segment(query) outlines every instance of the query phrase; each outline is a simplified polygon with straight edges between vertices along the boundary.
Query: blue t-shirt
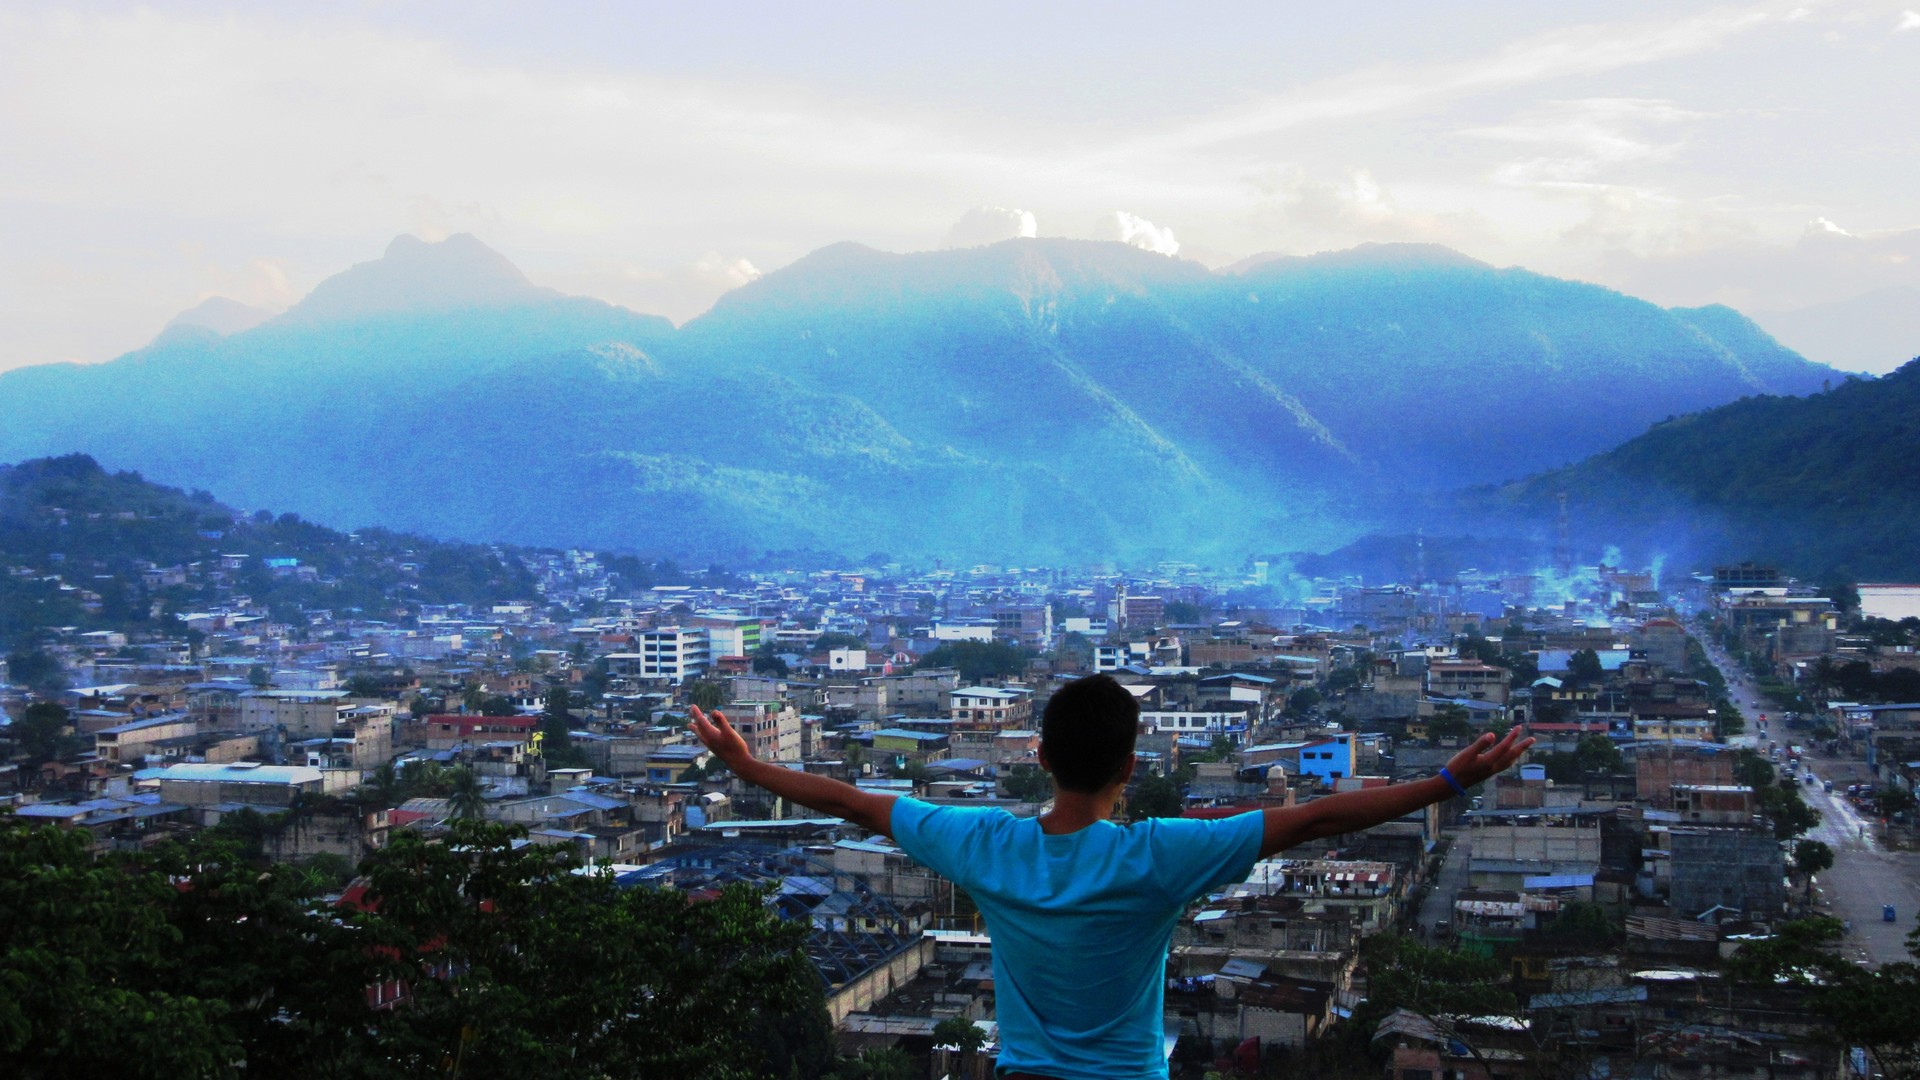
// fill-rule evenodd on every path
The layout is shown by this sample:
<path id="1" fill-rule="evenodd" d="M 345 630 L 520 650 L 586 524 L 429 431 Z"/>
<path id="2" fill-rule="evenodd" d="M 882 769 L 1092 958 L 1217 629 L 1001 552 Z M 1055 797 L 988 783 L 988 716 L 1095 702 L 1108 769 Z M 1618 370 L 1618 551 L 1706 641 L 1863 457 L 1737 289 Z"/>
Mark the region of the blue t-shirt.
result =
<path id="1" fill-rule="evenodd" d="M 985 917 L 993 943 L 993 966 L 1001 1048 L 998 1067 L 1074 1080 L 1156 1080 L 1168 1076 L 1163 1037 L 1165 963 L 1173 929 L 1185 905 L 1211 889 L 1244 879 L 1256 860 L 1265 822 L 1258 812 L 1217 820 L 1153 819 L 1126 827 L 1102 821 L 1072 834 L 1047 835 L 1035 818 L 1018 818 L 1001 809 L 947 807 L 900 797 L 892 808 L 892 835 L 911 857 L 965 888 Z"/>

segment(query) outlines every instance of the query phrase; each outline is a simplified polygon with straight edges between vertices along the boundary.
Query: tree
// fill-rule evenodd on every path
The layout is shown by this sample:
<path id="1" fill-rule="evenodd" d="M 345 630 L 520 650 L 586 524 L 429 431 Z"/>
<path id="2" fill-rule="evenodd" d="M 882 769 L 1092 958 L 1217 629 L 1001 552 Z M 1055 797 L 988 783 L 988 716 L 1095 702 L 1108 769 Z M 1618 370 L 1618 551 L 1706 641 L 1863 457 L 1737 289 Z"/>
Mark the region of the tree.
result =
<path id="1" fill-rule="evenodd" d="M 1003 778 L 1002 785 L 1009 796 L 1024 802 L 1043 802 L 1051 796 L 1053 791 L 1051 778 L 1044 771 L 1033 765 L 1021 764 L 1012 767 L 1007 776 Z"/>
<path id="2" fill-rule="evenodd" d="M 1573 754 L 1583 773 L 1587 775 L 1613 775 L 1626 770 L 1624 758 L 1612 740 L 1605 735 L 1593 734 L 1582 737 Z"/>
<path id="3" fill-rule="evenodd" d="M 7 680 L 17 685 L 25 686 L 44 697 L 53 695 L 67 688 L 67 680 L 61 664 L 55 657 L 43 650 L 35 649 L 8 654 L 7 659 Z"/>
<path id="4" fill-rule="evenodd" d="M 718 681 L 702 679 L 689 683 L 686 687 L 686 697 L 689 704 L 707 711 L 720 708 L 727 703 L 726 687 Z"/>
<path id="5" fill-rule="evenodd" d="M 1427 724 L 1429 739 L 1439 739 L 1471 736 L 1474 732 L 1467 711 L 1462 707 L 1455 705 L 1446 705 L 1438 708 Z"/>
<path id="6" fill-rule="evenodd" d="M 1784 984 L 1800 987 L 1814 1013 L 1825 1021 L 1841 1044 L 1863 1046 L 1887 1080 L 1917 1080 L 1920 1076 L 1920 964 L 1908 961 L 1885 964 L 1876 969 L 1861 968 L 1832 950 L 1844 932 L 1838 919 L 1809 918 L 1781 924 L 1772 937 L 1744 945 L 1728 962 L 1727 974 L 1734 981 L 1772 989 Z M 1920 940 L 1910 933 L 1907 945 L 1909 954 L 1920 960 Z"/>
<path id="7" fill-rule="evenodd" d="M 256 689 L 262 689 L 272 685 L 272 672 L 263 665 L 256 664 L 250 667 L 247 674 L 247 682 Z"/>
<path id="8" fill-rule="evenodd" d="M 861 1051 L 857 1057 L 843 1061 L 826 1080 L 914 1080 L 914 1062 L 905 1051 L 890 1047 L 870 1047 Z"/>
<path id="9" fill-rule="evenodd" d="M 1801 839 L 1793 847 L 1793 859 L 1795 870 L 1805 879 L 1805 902 L 1810 905 L 1815 876 L 1835 865 L 1835 855 L 1830 846 L 1820 841 Z"/>
<path id="10" fill-rule="evenodd" d="M 359 788 L 362 799 L 374 808 L 391 808 L 401 801 L 402 784 L 395 765 L 390 761 L 377 766 Z"/>
<path id="11" fill-rule="evenodd" d="M 345 688 L 349 697 L 362 698 L 375 698 L 383 696 L 382 681 L 376 676 L 365 673 L 353 675 L 348 681 Z"/>
<path id="12" fill-rule="evenodd" d="M 86 741 L 72 731 L 69 710 L 53 702 L 35 702 L 27 707 L 11 729 L 16 748 L 24 753 L 28 767 L 36 767 L 44 762 L 63 758 L 79 749 Z"/>
<path id="13" fill-rule="evenodd" d="M 541 752 L 551 767 L 576 767 L 576 761 L 583 763 L 585 755 L 576 751 L 571 738 L 573 719 L 571 711 L 572 695 L 570 688 L 562 681 L 556 680 L 549 685 L 545 698 L 541 724 Z"/>
<path id="14" fill-rule="evenodd" d="M 1319 691 L 1311 687 L 1305 687 L 1293 692 L 1288 698 L 1285 710 L 1287 714 L 1298 717 L 1307 715 L 1322 703 L 1323 698 Z"/>
<path id="15" fill-rule="evenodd" d="M 1161 775 L 1150 775 L 1138 781 L 1127 801 L 1130 822 L 1136 822 L 1157 817 L 1179 817 L 1184 807 L 1184 796 L 1179 784 L 1172 779 Z"/>
<path id="16" fill-rule="evenodd" d="M 0 913 L 5 913 L 5 942 L 0 955 L 0 1055 L 13 1075 L 25 1077 L 144 1076 L 209 1076 L 223 1074 L 243 1053 L 237 1038 L 224 1023 L 224 1003 L 180 992 L 175 956 L 181 942 L 168 918 L 171 890 L 162 874 L 127 874 L 115 863 L 94 860 L 87 831 L 0 824 Z"/>
<path id="17" fill-rule="evenodd" d="M 779 655 L 773 642 L 769 641 L 763 644 L 755 653 L 752 660 L 752 671 L 756 674 L 770 675 L 777 678 L 787 678 L 791 671 L 783 658 Z"/>
<path id="18" fill-rule="evenodd" d="M 969 684 L 997 678 L 1006 678 L 1020 673 L 1037 654 L 1030 650 L 1004 642 L 955 641 L 946 643 L 923 655 L 914 666 L 918 669 L 951 667 L 957 669 L 962 681 Z"/>
<path id="19" fill-rule="evenodd" d="M 448 807 L 451 817 L 457 820 L 479 821 L 485 817 L 486 806 L 483 786 L 470 767 L 463 765 L 452 769 L 449 775 Z"/>
<path id="20" fill-rule="evenodd" d="M 932 1035 L 935 1048 L 953 1046 L 958 1052 L 962 1065 L 957 1071 L 964 1076 L 970 1072 L 966 1067 L 985 1043 L 985 1033 L 970 1020 L 963 1017 L 955 1016 L 943 1019 L 935 1025 Z"/>
<path id="21" fill-rule="evenodd" d="M 1603 676 L 1603 667 L 1596 651 L 1590 648 L 1583 648 L 1571 654 L 1568 664 L 1568 675 L 1572 680 L 1582 683 L 1598 682 Z"/>
<path id="22" fill-rule="evenodd" d="M 1819 824 L 1821 820 L 1821 814 L 1804 802 L 1797 783 L 1788 775 L 1779 783 L 1758 789 L 1759 799 L 1763 810 L 1773 823 L 1777 839 L 1785 841 L 1799 835 Z"/>
<path id="23" fill-rule="evenodd" d="M 479 708 L 480 715 L 488 717 L 503 717 L 516 715 L 518 710 L 512 699 L 499 695 L 486 695 Z"/>

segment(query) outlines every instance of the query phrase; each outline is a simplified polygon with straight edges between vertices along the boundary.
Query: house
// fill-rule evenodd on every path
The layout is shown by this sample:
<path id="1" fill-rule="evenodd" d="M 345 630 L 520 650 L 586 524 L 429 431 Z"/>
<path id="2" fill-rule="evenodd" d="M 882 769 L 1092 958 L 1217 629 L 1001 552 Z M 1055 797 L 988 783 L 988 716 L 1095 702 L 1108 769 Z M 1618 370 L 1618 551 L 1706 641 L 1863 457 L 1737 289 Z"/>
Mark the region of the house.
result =
<path id="1" fill-rule="evenodd" d="M 427 745 L 429 749 L 444 750 L 458 746 L 498 741 L 528 742 L 540 726 L 540 717 L 526 715 L 491 717 L 475 714 L 435 714 L 427 717 L 426 726 Z"/>

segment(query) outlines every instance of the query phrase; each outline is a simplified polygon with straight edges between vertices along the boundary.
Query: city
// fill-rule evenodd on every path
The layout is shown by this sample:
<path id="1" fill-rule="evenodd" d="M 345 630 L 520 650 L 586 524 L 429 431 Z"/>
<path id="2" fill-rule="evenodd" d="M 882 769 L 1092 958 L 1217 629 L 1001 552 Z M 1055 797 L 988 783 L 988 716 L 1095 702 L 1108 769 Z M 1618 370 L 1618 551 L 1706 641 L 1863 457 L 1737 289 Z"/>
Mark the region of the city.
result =
<path id="1" fill-rule="evenodd" d="M 1137 776 L 1122 807 L 1127 816 L 1223 817 L 1430 774 L 1473 735 L 1520 725 L 1540 741 L 1526 764 L 1460 800 L 1278 856 L 1186 912 L 1167 963 L 1166 1027 L 1175 1068 L 1299 1066 L 1389 1076 L 1597 1075 L 1659 1063 L 1721 1075 L 1837 1076 L 1851 1047 L 1827 1038 L 1818 986 L 1745 974 L 1741 959 L 1794 927 L 1833 926 L 1830 950 L 1866 970 L 1905 961 L 1920 890 L 1913 815 L 1920 742 L 1916 624 L 1871 615 L 1901 592 L 1871 585 L 1819 591 L 1753 563 L 1678 576 L 1602 564 L 1385 584 L 1291 577 L 1262 562 L 1228 574 L 1172 562 L 1141 573 L 1000 567 L 683 573 L 681 582 L 634 587 L 635 566 L 586 551 L 495 550 L 496 582 L 531 586 L 492 603 L 416 603 L 418 567 L 441 553 L 400 550 L 379 560 L 390 611 L 295 609 L 251 597 L 282 582 L 340 586 L 300 557 L 232 551 L 202 530 L 204 558 L 168 565 L 136 560 L 126 580 L 60 559 L 9 573 L 76 592 L 82 615 L 149 606 L 120 630 L 52 626 L 8 657 L 11 763 L 0 770 L 14 823 L 59 826 L 100 857 L 158 851 L 200 834 L 248 838 L 258 859 L 306 868 L 322 906 L 351 903 L 370 886 L 354 869 L 405 834 L 429 839 L 490 822 L 627 888 L 664 887 L 691 895 L 748 882 L 804 940 L 840 1053 L 983 1077 L 994 1059 L 992 941 L 964 893 L 858 826 L 786 804 L 732 776 L 688 731 L 689 706 L 724 709 L 761 758 L 930 802 L 1043 813 L 1052 792 L 1037 764 L 1037 710 L 1063 681 L 1100 671 L 1121 680 L 1141 704 Z M 1498 1015 L 1437 1007 L 1470 976 Z M 404 977 L 368 990 L 381 1009 L 404 1008 L 416 986 Z M 1427 985 L 1422 952 L 1468 966 Z"/>
<path id="2" fill-rule="evenodd" d="M 1381 3 L 537 3 L 15 0 L 0 19 L 0 1080 L 1891 1080 L 1920 1080 L 1920 223 L 1915 215 L 1917 0 Z"/>

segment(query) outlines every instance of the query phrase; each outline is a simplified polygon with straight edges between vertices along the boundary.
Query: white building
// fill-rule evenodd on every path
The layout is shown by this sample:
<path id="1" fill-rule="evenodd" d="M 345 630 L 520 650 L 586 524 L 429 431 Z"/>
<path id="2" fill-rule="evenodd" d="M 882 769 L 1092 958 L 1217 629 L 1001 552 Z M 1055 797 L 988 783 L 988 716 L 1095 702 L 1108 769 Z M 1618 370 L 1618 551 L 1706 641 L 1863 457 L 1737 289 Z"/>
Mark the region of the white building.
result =
<path id="1" fill-rule="evenodd" d="M 664 627 L 644 631 L 639 636 L 640 655 L 639 676 L 643 678 L 662 679 L 676 684 L 691 679 L 698 679 L 710 665 L 711 648 L 707 629 Z"/>

